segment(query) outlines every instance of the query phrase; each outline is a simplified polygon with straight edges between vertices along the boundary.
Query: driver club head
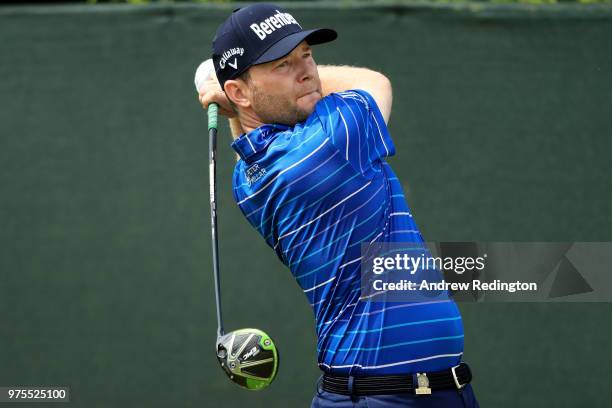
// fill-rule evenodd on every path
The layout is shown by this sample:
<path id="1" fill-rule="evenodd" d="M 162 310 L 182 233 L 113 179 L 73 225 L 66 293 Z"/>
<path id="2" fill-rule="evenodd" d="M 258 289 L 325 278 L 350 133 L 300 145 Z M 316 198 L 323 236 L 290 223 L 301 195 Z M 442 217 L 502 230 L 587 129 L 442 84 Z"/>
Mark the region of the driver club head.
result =
<path id="1" fill-rule="evenodd" d="M 217 358 L 222 368 L 230 379 L 240 386 L 249 390 L 260 390 L 270 385 L 276 376 L 278 368 L 279 358 L 277 349 L 271 338 L 263 331 L 251 327 L 230 332 L 217 339 Z"/>

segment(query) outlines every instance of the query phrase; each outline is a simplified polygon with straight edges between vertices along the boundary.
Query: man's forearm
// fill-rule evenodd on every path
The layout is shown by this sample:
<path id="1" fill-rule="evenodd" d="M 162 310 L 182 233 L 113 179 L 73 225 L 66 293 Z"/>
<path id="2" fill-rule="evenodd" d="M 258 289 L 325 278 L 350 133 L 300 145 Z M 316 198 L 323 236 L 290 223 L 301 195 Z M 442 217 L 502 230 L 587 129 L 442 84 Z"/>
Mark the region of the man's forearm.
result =
<path id="1" fill-rule="evenodd" d="M 390 81 L 382 74 L 372 70 L 365 68 L 346 66 L 332 66 L 318 65 L 319 76 L 321 80 L 323 97 L 333 92 L 338 92 L 350 89 L 362 89 L 371 94 L 376 101 L 379 108 L 386 122 L 388 122 L 392 106 L 392 89 Z"/>

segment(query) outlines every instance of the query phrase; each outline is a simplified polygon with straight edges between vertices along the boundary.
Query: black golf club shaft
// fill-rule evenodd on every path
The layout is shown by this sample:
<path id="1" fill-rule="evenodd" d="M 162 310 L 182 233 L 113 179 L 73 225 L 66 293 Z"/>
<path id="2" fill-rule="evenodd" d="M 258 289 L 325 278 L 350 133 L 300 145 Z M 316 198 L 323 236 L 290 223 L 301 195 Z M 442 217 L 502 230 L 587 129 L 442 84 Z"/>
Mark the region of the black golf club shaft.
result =
<path id="1" fill-rule="evenodd" d="M 219 265 L 217 227 L 216 200 L 216 150 L 217 124 L 218 108 L 217 104 L 211 103 L 208 107 L 209 150 L 209 180 L 211 220 L 211 233 L 213 261 L 213 269 L 215 289 L 215 294 L 217 317 L 217 339 L 225 334 L 223 327 L 221 307 Z"/>

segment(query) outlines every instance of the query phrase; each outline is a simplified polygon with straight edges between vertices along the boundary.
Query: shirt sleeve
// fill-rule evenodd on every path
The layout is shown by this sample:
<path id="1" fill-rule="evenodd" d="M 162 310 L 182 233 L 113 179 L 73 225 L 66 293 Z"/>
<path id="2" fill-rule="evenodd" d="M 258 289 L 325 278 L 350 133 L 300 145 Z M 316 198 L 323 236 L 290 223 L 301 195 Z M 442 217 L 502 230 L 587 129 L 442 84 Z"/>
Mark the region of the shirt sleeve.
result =
<path id="1" fill-rule="evenodd" d="M 382 115 L 373 97 L 367 92 L 363 90 L 350 90 L 343 92 L 330 94 L 317 103 L 315 110 L 324 130 L 332 143 L 352 166 L 364 176 L 369 177 L 380 171 L 381 162 L 383 158 L 395 155 L 395 148 Z"/>

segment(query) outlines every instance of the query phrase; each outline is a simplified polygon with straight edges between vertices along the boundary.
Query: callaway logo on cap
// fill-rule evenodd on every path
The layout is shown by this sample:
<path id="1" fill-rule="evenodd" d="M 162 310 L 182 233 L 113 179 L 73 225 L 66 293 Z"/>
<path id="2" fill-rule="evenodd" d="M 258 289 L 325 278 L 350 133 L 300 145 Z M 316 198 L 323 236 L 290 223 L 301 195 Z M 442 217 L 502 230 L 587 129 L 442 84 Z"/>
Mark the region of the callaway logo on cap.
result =
<path id="1" fill-rule="evenodd" d="M 269 4 L 257 4 L 234 10 L 227 20 L 219 27 L 213 42 L 213 60 L 217 77 L 222 87 L 227 80 L 236 78 L 246 71 L 251 66 L 268 62 L 281 58 L 288 54 L 300 43 L 305 40 L 311 45 L 332 41 L 337 37 L 337 33 L 331 29 L 323 29 L 303 30 L 301 26 L 293 16 L 275 5 Z"/>

